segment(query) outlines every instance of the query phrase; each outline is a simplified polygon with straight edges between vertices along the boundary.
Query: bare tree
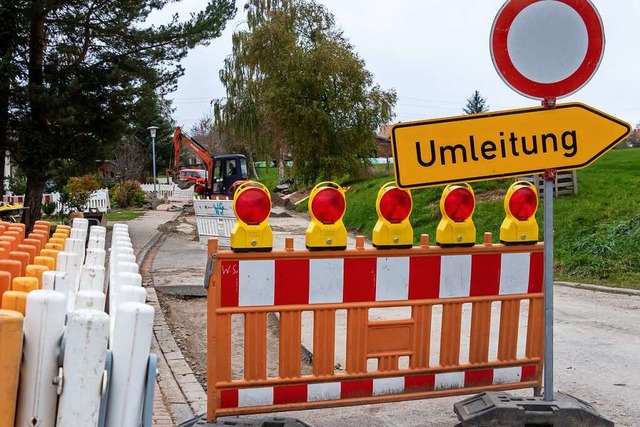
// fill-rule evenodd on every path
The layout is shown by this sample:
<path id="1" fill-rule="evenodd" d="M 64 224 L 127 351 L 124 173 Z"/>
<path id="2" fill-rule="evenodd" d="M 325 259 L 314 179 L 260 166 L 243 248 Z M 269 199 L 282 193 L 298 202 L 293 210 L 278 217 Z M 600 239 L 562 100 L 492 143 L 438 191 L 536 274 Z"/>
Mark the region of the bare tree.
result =
<path id="1" fill-rule="evenodd" d="M 123 138 L 115 150 L 114 153 L 113 161 L 115 168 L 116 179 L 121 183 L 133 179 L 140 181 L 146 164 L 148 160 L 143 149 L 131 138 Z"/>

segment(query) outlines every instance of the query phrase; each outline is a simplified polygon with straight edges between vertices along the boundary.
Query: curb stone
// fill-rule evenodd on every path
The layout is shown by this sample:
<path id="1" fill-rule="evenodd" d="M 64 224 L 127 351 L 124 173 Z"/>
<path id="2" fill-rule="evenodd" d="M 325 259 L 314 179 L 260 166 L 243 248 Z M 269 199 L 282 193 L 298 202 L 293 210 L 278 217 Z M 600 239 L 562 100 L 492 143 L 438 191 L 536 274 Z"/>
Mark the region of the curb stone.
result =
<path id="1" fill-rule="evenodd" d="M 640 296 L 640 290 L 631 289 L 625 288 L 615 288 L 598 285 L 579 283 L 573 282 L 555 281 L 554 284 L 555 285 L 574 288 L 579 289 L 609 293 L 626 295 L 633 296 Z"/>

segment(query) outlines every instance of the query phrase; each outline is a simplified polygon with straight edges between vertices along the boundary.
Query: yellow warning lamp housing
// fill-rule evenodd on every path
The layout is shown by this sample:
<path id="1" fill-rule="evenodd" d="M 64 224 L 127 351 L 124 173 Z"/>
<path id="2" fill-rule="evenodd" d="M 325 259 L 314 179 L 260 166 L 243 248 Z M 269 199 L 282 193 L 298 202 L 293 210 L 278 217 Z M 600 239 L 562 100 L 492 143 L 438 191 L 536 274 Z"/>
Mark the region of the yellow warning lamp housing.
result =
<path id="1" fill-rule="evenodd" d="M 504 220 L 500 228 L 500 241 L 505 244 L 509 245 L 520 244 L 534 244 L 538 242 L 539 234 L 539 227 L 535 215 L 538 207 L 539 199 L 537 188 L 531 182 L 525 181 L 518 181 L 511 185 L 506 194 L 504 202 L 504 207 L 506 215 Z"/>
<path id="2" fill-rule="evenodd" d="M 269 224 L 268 220 L 271 210 L 272 203 L 269 191 L 263 184 L 253 181 L 247 181 L 239 185 L 235 193 L 232 205 L 233 210 L 237 220 L 231 232 L 230 239 L 230 243 L 231 249 L 235 252 L 262 251 L 271 251 L 273 247 L 273 233 Z"/>
<path id="3" fill-rule="evenodd" d="M 441 246 L 445 247 L 450 246 L 474 246 L 476 238 L 476 229 L 472 218 L 475 208 L 475 196 L 473 190 L 466 182 L 462 184 L 449 184 L 443 191 L 440 201 L 440 210 L 442 214 L 442 218 L 436 230 L 436 243 Z"/>
<path id="4" fill-rule="evenodd" d="M 373 246 L 380 249 L 399 248 L 409 248 L 413 246 L 413 229 L 409 221 L 409 217 L 412 210 L 412 200 L 411 193 L 407 190 L 398 188 L 393 181 L 383 185 L 379 190 L 376 202 L 376 209 L 378 216 L 378 220 L 373 230 L 372 242 Z"/>
<path id="5" fill-rule="evenodd" d="M 345 194 L 346 190 L 336 183 L 330 182 L 321 182 L 314 187 L 310 194 L 308 205 L 311 221 L 305 233 L 305 243 L 308 250 L 337 250 L 346 249 L 347 243 L 347 232 L 342 219 L 346 209 L 346 199 Z"/>

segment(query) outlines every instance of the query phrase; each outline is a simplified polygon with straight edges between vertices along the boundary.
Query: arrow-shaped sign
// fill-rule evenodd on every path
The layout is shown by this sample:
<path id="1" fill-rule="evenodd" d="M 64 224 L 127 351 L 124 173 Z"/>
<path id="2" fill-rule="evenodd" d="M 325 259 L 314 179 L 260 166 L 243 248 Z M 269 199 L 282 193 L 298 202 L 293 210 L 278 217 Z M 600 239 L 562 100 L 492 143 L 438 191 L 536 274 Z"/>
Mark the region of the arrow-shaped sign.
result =
<path id="1" fill-rule="evenodd" d="M 558 104 L 555 109 L 533 108 L 502 111 L 483 114 L 395 124 L 390 132 L 396 172 L 396 182 L 400 188 L 417 188 L 466 181 L 475 181 L 541 173 L 547 169 L 570 170 L 582 168 L 587 166 L 626 138 L 631 131 L 631 126 L 627 123 L 584 104 L 576 103 Z"/>

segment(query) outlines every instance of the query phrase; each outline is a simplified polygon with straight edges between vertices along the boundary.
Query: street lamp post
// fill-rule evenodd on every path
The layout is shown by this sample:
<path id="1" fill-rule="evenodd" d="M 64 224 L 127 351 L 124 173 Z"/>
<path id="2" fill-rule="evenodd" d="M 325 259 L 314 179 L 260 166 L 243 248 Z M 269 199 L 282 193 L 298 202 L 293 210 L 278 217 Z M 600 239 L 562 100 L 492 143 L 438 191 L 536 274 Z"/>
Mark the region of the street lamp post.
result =
<path id="1" fill-rule="evenodd" d="M 154 126 L 151 126 L 147 128 L 150 132 L 150 133 L 152 140 L 152 153 L 153 175 L 153 184 L 154 192 L 157 196 L 156 185 L 156 165 L 155 144 L 155 140 L 158 127 Z"/>

